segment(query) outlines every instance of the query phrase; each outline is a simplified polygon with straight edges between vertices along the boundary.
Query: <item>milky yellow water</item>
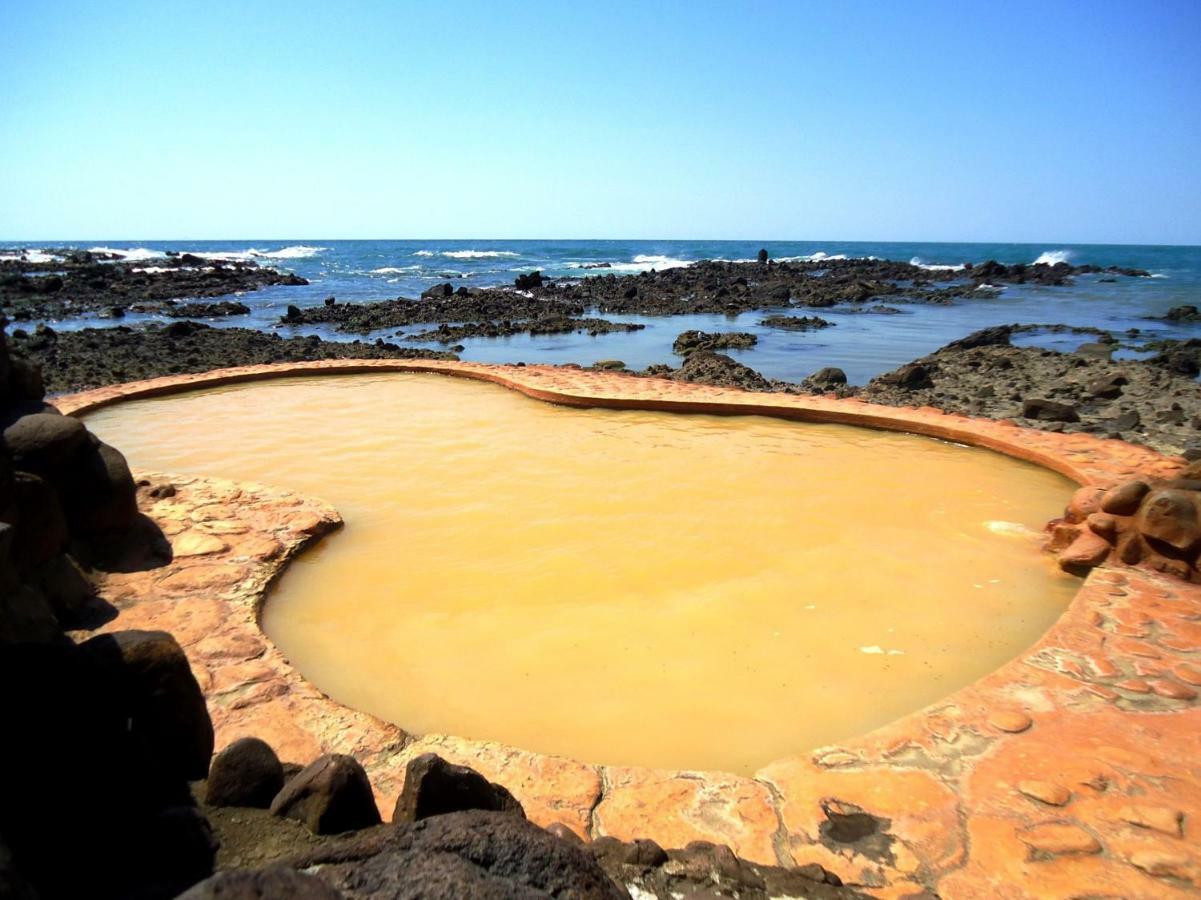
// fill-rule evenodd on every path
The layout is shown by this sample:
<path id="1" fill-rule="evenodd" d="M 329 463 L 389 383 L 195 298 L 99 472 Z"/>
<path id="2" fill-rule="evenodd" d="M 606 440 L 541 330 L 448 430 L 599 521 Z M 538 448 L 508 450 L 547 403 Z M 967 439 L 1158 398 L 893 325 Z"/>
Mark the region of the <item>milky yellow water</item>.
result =
<path id="1" fill-rule="evenodd" d="M 431 375 L 386 374 L 268 382 L 116 406 L 87 417 L 89 427 L 124 451 L 135 468 L 263 481 L 325 498 L 343 513 L 347 526 L 295 561 L 266 606 L 263 628 L 303 674 L 332 697 L 421 733 L 452 733 L 605 763 L 750 771 L 775 758 L 861 733 L 939 699 L 997 667 L 1033 643 L 1067 605 L 1078 583 L 1057 571 L 1030 535 L 1061 510 L 1073 486 L 1061 476 L 993 453 L 911 436 L 848 427 L 789 423 L 763 418 L 563 409 L 497 387 Z"/>

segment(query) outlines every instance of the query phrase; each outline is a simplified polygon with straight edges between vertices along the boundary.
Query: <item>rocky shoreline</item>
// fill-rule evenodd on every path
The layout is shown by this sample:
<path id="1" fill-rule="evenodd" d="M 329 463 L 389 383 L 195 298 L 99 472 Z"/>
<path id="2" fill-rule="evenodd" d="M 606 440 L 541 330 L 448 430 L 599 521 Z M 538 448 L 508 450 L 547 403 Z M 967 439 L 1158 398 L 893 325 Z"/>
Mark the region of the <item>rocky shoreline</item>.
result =
<path id="1" fill-rule="evenodd" d="M 189 316 L 239 315 L 250 311 L 241 304 L 230 302 L 219 304 L 182 304 L 177 301 L 190 298 L 213 298 L 253 291 L 273 285 L 298 286 L 310 283 L 297 275 L 243 260 L 199 257 L 184 253 L 150 261 L 128 262 L 118 255 L 75 250 L 47 254 L 55 257 L 53 261 L 34 262 L 9 258 L 0 259 L 0 313 L 15 321 L 58 320 L 92 313 L 104 318 L 123 318 L 127 312 L 159 313 L 174 317 Z"/>

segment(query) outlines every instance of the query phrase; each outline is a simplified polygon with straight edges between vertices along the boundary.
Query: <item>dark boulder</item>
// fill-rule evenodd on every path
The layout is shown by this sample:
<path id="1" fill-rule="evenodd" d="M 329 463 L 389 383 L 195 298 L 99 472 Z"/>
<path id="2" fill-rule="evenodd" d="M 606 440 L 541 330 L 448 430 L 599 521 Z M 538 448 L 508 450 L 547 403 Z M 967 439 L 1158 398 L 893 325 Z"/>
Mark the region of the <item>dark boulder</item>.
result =
<path id="1" fill-rule="evenodd" d="M 669 376 L 672 380 L 757 391 L 771 391 L 772 385 L 761 374 L 725 355 L 707 351 L 698 351 L 688 355 L 679 369 L 672 372 Z"/>
<path id="2" fill-rule="evenodd" d="M 313 875 L 305 874 L 283 866 L 275 866 L 258 870 L 241 869 L 221 872 L 194 886 L 179 896 L 176 900 L 342 900 L 344 895 Z"/>
<path id="3" fill-rule="evenodd" d="M 403 788 L 397 800 L 392 819 L 394 823 L 413 822 L 433 816 L 473 809 L 500 812 L 524 817 L 523 808 L 507 789 L 498 784 L 492 783 L 470 768 L 451 764 L 434 754 L 426 753 L 415 758 L 407 764 Z"/>
<path id="4" fill-rule="evenodd" d="M 611 836 L 603 836 L 595 839 L 587 848 L 599 859 L 616 864 L 646 867 L 658 867 L 668 862 L 668 855 L 659 844 L 649 839 L 638 839 L 628 842 L 623 842 Z"/>
<path id="5" fill-rule="evenodd" d="M 893 386 L 908 391 L 928 388 L 934 386 L 930 371 L 925 365 L 918 363 L 910 363 L 879 377 L 876 381 L 881 384 Z"/>
<path id="6" fill-rule="evenodd" d="M 626 891 L 607 876 L 595 858 L 587 850 L 552 835 L 525 820 L 509 814 L 474 810 L 438 816 L 380 831 L 351 844 L 320 851 L 289 861 L 294 868 L 309 869 L 348 898 L 423 898 L 427 900 L 458 900 L 465 897 L 480 898 L 556 897 L 568 900 L 629 900 Z"/>
<path id="7" fill-rule="evenodd" d="M 207 776 L 214 743 L 214 734 L 204 697 L 181 647 L 169 633 L 157 631 L 123 631 L 93 637 L 79 646 L 117 672 L 122 705 L 128 712 L 128 730 L 132 739 L 143 748 L 147 758 L 153 760 L 164 776 L 197 781 Z"/>
<path id="8" fill-rule="evenodd" d="M 1039 398 L 1030 398 L 1023 401 L 1022 413 L 1023 417 L 1040 421 L 1055 422 L 1076 422 L 1080 420 L 1076 408 L 1072 405 Z"/>
<path id="9" fill-rule="evenodd" d="M 12 559 L 18 571 L 29 572 L 45 563 L 65 550 L 69 539 L 67 522 L 60 505 L 57 493 L 44 478 L 26 472 L 17 472 L 13 474 L 12 489 L 13 524 Z"/>
<path id="10" fill-rule="evenodd" d="M 422 292 L 421 299 L 438 299 L 451 296 L 454 292 L 453 285 L 448 282 L 434 285 Z"/>
<path id="11" fill-rule="evenodd" d="M 36 413 L 21 417 L 3 430 L 3 440 L 8 447 L 15 467 L 38 475 L 49 476 L 72 464 L 78 455 L 88 447 L 88 435 L 84 424 L 73 418 L 47 413 Z"/>
<path id="12" fill-rule="evenodd" d="M 163 809 L 147 820 L 137 843 L 142 878 L 152 887 L 144 892 L 164 897 L 172 897 L 212 874 L 218 846 L 211 827 L 201 812 L 193 806 L 176 806 Z"/>
<path id="13" fill-rule="evenodd" d="M 847 384 L 848 380 L 846 374 L 842 369 L 835 367 L 825 367 L 810 375 L 805 381 L 813 386 L 822 387 L 834 387 Z"/>
<path id="14" fill-rule="evenodd" d="M 515 287 L 520 290 L 527 290 L 542 287 L 544 280 L 540 271 L 533 271 L 535 272 L 521 274 L 516 277 L 514 283 Z"/>
<path id="15" fill-rule="evenodd" d="M 269 806 L 272 814 L 297 820 L 303 823 L 315 834 L 335 834 L 379 824 L 381 820 L 368 777 L 364 769 L 352 756 L 328 754 L 311 763 L 286 784 Z"/>
<path id="16" fill-rule="evenodd" d="M 1013 326 L 1008 325 L 990 327 L 976 331 L 961 339 L 951 342 L 943 347 L 944 351 L 966 350 L 986 346 L 1002 346 L 1010 344 Z"/>
<path id="17" fill-rule="evenodd" d="M 757 257 L 757 261 L 761 264 L 765 264 L 769 261 L 769 256 L 768 252 L 765 248 L 761 248 L 758 252 Z"/>
<path id="18" fill-rule="evenodd" d="M 65 512 L 73 533 L 83 536 L 108 534 L 128 529 L 137 517 L 136 485 L 124 456 L 116 449 L 95 439 L 94 444 L 80 456 L 73 470 L 59 482 Z"/>
<path id="19" fill-rule="evenodd" d="M 273 799 L 284 788 L 284 770 L 275 752 L 264 740 L 247 736 L 232 743 L 213 758 L 207 784 L 206 801 L 211 806 L 269 808 Z"/>

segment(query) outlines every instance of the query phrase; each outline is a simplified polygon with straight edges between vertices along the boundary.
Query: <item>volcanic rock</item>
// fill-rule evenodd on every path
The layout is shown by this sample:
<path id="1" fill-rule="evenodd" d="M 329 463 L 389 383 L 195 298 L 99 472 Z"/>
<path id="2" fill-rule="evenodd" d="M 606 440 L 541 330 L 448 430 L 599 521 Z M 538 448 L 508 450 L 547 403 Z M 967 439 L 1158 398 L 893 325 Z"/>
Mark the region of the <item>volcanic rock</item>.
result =
<path id="1" fill-rule="evenodd" d="M 254 737 L 246 737 L 232 743 L 213 758 L 207 783 L 206 801 L 211 806 L 224 806 L 270 808 L 273 798 L 284 788 L 284 770 L 276 754 L 266 742 Z"/>
<path id="2" fill-rule="evenodd" d="M 315 834 L 335 834 L 379 824 L 381 820 L 366 772 L 353 757 L 337 754 L 326 754 L 307 766 L 286 784 L 270 805 L 271 814 L 295 819 L 303 823 Z"/>
<path id="3" fill-rule="evenodd" d="M 393 823 L 413 822 L 430 817 L 465 810 L 485 810 L 512 814 L 524 818 L 524 812 L 519 802 L 501 785 L 488 782 L 484 777 L 468 767 L 449 764 L 434 753 L 426 753 L 415 758 L 407 764 L 403 788 L 398 798 L 392 818 Z"/>

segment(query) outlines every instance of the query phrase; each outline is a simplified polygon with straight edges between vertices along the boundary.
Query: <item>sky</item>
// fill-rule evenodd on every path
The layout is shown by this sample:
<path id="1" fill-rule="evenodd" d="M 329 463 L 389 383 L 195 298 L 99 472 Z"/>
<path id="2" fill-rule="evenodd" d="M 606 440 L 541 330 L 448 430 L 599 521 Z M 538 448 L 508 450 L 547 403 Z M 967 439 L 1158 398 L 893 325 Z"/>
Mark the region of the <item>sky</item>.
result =
<path id="1" fill-rule="evenodd" d="M 1201 244 L 1201 0 L 1119 2 L 693 3 L 441 2 L 78 2 L 0 0 L 0 239 L 443 238 L 533 238 L 911 240 Z"/>

